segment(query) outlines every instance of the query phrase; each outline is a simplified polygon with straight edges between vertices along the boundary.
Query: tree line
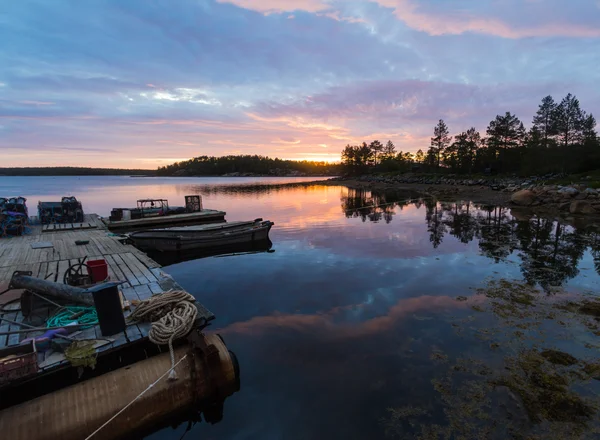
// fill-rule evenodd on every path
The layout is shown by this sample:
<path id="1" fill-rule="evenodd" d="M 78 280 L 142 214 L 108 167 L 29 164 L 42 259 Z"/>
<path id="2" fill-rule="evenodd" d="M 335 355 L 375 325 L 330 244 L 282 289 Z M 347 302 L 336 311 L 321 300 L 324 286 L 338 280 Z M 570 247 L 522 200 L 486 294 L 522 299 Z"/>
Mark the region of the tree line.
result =
<path id="1" fill-rule="evenodd" d="M 9 167 L 5 168 L 0 168 L 0 175 L 3 176 L 88 176 L 125 175 L 135 175 L 139 176 L 154 175 L 156 171 L 152 170 L 128 169 L 94 168 L 81 167 Z"/>
<path id="2" fill-rule="evenodd" d="M 554 172 L 575 173 L 600 168 L 600 145 L 594 116 L 581 109 L 579 101 L 574 95 L 569 94 L 558 103 L 550 96 L 543 98 L 528 130 L 517 116 L 509 112 L 498 116 L 489 123 L 484 137 L 474 126 L 452 137 L 446 123 L 441 119 L 435 127 L 426 153 L 421 148 L 415 153 L 397 152 L 392 140 L 384 144 L 377 140 L 369 144 L 365 142 L 358 146 L 347 145 L 342 152 L 342 163 L 346 171 L 353 174 L 359 174 L 371 171 L 407 171 L 411 170 L 440 171 L 463 174 L 480 173 L 517 173 L 522 175 L 543 174 Z"/>
<path id="3" fill-rule="evenodd" d="M 158 168 L 157 175 L 162 176 L 218 176 L 233 173 L 246 173 L 266 175 L 283 175 L 296 172 L 312 175 L 331 175 L 339 173 L 340 165 L 326 162 L 285 160 L 257 155 L 232 155 L 223 157 L 201 156 Z"/>

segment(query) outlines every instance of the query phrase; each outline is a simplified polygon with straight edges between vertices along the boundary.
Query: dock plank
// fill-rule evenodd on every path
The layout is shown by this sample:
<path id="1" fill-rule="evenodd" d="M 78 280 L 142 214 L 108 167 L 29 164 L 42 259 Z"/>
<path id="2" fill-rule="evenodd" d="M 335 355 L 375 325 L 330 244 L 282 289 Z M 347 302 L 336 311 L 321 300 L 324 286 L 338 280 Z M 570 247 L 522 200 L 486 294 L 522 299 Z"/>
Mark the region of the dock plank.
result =
<path id="1" fill-rule="evenodd" d="M 147 284 L 142 285 L 133 287 L 141 301 L 149 298 L 152 296 L 152 292 Z"/>
<path id="2" fill-rule="evenodd" d="M 163 291 L 158 282 L 153 282 L 149 284 L 148 285 L 148 286 L 151 291 L 153 295 L 156 294 L 162 293 Z"/>
<path id="3" fill-rule="evenodd" d="M 69 267 L 69 260 L 64 259 L 60 259 L 58 263 L 56 281 L 62 283 L 64 279 L 64 276 Z"/>
<path id="4" fill-rule="evenodd" d="M 141 284 L 138 280 L 127 266 L 122 259 L 120 255 L 116 254 L 113 254 L 112 256 L 114 260 L 117 265 L 121 270 L 129 283 L 133 286 L 137 286 Z"/>
<path id="5" fill-rule="evenodd" d="M 140 284 L 148 284 L 152 282 L 157 280 L 153 274 L 142 264 L 139 261 L 133 254 L 128 252 L 120 255 L 124 261 L 140 282 Z"/>
<path id="6" fill-rule="evenodd" d="M 104 259 L 107 263 L 109 276 L 111 280 L 118 281 L 127 281 L 127 279 L 122 272 L 114 260 L 111 255 L 105 255 L 101 257 L 95 257 L 98 259 Z"/>
<path id="7" fill-rule="evenodd" d="M 125 299 L 131 302 L 131 301 L 136 300 L 140 300 L 140 299 L 134 287 L 122 287 L 121 290 Z"/>

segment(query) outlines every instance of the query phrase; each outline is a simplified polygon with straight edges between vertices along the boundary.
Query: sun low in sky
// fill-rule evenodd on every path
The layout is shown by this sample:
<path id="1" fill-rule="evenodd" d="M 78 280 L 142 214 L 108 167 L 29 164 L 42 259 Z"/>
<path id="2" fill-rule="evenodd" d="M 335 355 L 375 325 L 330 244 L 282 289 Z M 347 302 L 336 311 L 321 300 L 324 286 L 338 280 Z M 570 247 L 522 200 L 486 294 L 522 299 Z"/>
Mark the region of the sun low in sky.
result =
<path id="1" fill-rule="evenodd" d="M 0 144 L 3 166 L 75 165 L 105 167 L 150 168 L 201 155 L 259 154 L 288 159 L 337 161 L 344 145 L 377 139 L 393 141 L 399 151 L 427 150 L 434 124 L 442 117 L 454 134 L 473 126 L 483 131 L 491 119 L 510 110 L 528 124 L 542 97 L 550 94 L 559 99 L 571 91 L 589 112 L 600 115 L 600 3 L 596 0 L 370 0 L 183 0 L 145 1 L 20 0 L 3 2 L 0 8 Z"/>

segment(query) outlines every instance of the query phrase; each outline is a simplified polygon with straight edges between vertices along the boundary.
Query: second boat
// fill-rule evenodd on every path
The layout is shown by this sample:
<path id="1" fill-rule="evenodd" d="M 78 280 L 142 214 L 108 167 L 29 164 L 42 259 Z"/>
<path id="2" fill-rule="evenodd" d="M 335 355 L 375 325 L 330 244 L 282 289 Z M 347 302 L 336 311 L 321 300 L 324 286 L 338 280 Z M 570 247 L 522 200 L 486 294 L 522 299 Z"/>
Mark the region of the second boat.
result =
<path id="1" fill-rule="evenodd" d="M 255 242 L 268 239 L 269 232 L 274 223 L 260 219 L 251 221 L 214 224 L 158 229 L 153 229 L 130 233 L 128 236 L 135 246 L 142 250 L 147 250 L 167 252 L 207 248 L 211 247 Z"/>

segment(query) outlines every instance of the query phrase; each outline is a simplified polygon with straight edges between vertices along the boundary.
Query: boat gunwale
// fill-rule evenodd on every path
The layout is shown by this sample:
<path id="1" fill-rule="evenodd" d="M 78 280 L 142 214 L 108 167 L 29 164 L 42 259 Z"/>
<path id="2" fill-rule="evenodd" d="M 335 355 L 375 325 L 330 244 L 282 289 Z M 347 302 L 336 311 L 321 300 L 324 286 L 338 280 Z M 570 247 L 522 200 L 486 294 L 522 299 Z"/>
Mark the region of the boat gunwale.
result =
<path id="1" fill-rule="evenodd" d="M 258 225 L 251 223 L 248 225 L 239 225 L 235 226 L 230 229 L 217 229 L 213 231 L 209 230 L 205 231 L 200 230 L 174 231 L 170 233 L 179 235 L 158 235 L 161 233 L 166 234 L 166 230 L 150 230 L 140 231 L 129 234 L 129 238 L 134 241 L 161 240 L 170 240 L 190 242 L 192 239 L 200 242 L 205 241 L 218 240 L 224 238 L 228 238 L 251 233 L 261 232 L 265 230 L 269 231 L 275 223 L 268 221 L 263 221 Z M 184 237 L 181 235 L 189 235 L 194 233 L 198 234 L 199 232 L 203 232 L 201 237 Z M 143 236 L 143 234 L 148 234 L 152 233 L 155 235 Z"/>

